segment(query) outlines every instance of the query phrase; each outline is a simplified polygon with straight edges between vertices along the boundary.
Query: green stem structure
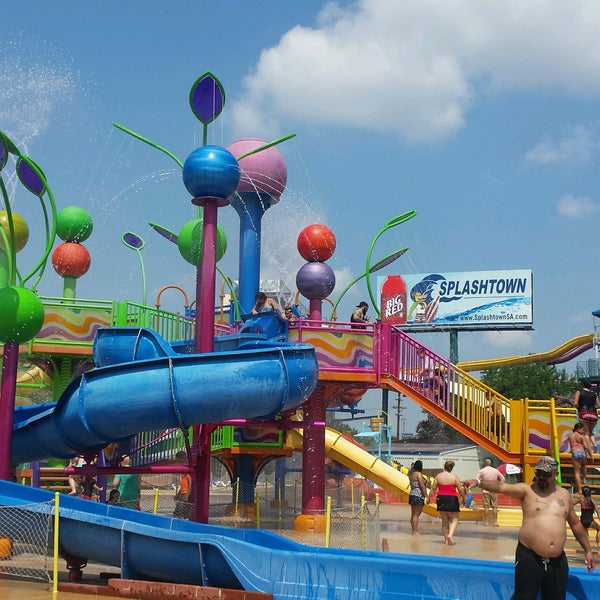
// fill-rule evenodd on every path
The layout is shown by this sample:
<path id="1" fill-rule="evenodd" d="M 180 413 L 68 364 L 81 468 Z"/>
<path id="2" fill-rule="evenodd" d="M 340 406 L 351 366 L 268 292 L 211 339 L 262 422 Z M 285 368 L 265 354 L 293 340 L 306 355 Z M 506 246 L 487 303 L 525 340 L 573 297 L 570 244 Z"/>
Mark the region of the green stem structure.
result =
<path id="1" fill-rule="evenodd" d="M 147 138 L 133 131 L 118 123 L 114 122 L 113 125 L 119 129 L 141 141 L 160 151 L 164 153 L 171 158 L 178 164 L 180 168 L 183 168 L 183 162 L 177 157 L 172 153 L 166 149 L 153 142 Z"/>
<path id="2" fill-rule="evenodd" d="M 15 236 L 14 227 L 8 194 L 2 177 L 0 177 L 0 187 L 3 195 L 9 231 L 7 236 L 3 227 L 0 227 L 0 233 L 2 237 L 4 245 L 4 252 L 7 258 L 5 267 L 6 277 L 5 287 L 16 283 L 16 253 L 14 249 Z"/>
<path id="3" fill-rule="evenodd" d="M 292 133 L 267 143 L 249 151 L 235 158 L 239 161 L 246 157 L 250 155 L 255 154 L 268 148 L 279 144 L 283 142 L 296 136 L 296 134 Z"/>
<path id="4" fill-rule="evenodd" d="M 411 210 L 389 220 L 380 231 L 376 234 L 371 243 L 366 258 L 366 266 L 365 270 L 368 293 L 375 311 L 378 319 L 380 316 L 380 311 L 373 293 L 370 276 L 371 270 L 370 263 L 371 265 L 371 256 L 375 243 L 384 232 L 413 218 L 417 214 L 415 210 Z"/>

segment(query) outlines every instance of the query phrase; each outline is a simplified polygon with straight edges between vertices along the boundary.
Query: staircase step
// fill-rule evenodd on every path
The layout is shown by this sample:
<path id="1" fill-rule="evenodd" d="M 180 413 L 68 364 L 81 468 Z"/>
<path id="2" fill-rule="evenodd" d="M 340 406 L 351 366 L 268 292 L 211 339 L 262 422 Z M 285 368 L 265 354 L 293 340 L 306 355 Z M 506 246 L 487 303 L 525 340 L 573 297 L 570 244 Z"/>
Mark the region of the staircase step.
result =
<path id="1" fill-rule="evenodd" d="M 498 525 L 505 527 L 520 527 L 522 524 L 522 511 L 520 508 L 516 509 L 510 508 L 499 508 L 498 513 Z"/>

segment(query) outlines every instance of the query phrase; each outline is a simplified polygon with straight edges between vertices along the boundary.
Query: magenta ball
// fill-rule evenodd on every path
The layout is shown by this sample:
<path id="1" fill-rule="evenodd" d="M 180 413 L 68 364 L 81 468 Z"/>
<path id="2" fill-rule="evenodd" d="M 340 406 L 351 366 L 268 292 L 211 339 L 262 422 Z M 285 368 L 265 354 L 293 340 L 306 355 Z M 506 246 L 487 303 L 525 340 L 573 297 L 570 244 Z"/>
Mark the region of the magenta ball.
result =
<path id="1" fill-rule="evenodd" d="M 284 159 L 275 147 L 270 147 L 239 160 L 241 175 L 237 190 L 241 192 L 249 191 L 265 192 L 274 198 L 279 199 L 285 188 L 287 181 L 287 169 Z M 266 143 L 264 140 L 248 138 L 235 141 L 227 148 L 234 156 L 238 157 Z"/>
<path id="2" fill-rule="evenodd" d="M 296 284 L 297 288 L 302 295 L 309 299 L 322 299 L 328 297 L 335 287 L 335 275 L 332 269 L 326 263 L 316 262 L 309 262 L 302 266 L 299 270 L 296 276 Z"/>
<path id="3" fill-rule="evenodd" d="M 194 198 L 208 197 L 219 198 L 229 198 L 237 188 L 240 177 L 240 169 L 236 159 L 228 150 L 219 146 L 207 145 L 196 149 L 189 155 L 184 164 L 182 174 L 185 187 Z"/>

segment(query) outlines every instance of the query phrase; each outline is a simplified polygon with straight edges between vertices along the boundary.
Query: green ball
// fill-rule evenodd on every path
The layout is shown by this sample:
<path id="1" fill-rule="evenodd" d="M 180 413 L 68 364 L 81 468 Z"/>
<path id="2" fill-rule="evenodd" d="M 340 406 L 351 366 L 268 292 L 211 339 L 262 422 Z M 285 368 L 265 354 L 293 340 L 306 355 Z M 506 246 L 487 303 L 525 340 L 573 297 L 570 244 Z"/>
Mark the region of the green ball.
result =
<path id="1" fill-rule="evenodd" d="M 0 341 L 4 343 L 16 343 L 20 344 L 31 340 L 41 329 L 44 319 L 44 308 L 41 301 L 35 293 L 28 289 L 15 286 L 8 286 L 0 290 Z"/>
<path id="2" fill-rule="evenodd" d="M 57 215 L 56 233 L 63 241 L 70 242 L 80 243 L 88 239 L 92 232 L 93 228 L 93 222 L 91 217 L 87 211 L 81 208 L 74 206 L 63 208 Z"/>
<path id="3" fill-rule="evenodd" d="M 181 255 L 187 262 L 195 266 L 199 266 L 202 260 L 203 219 L 196 219 L 186 223 L 182 228 L 178 237 L 178 247 Z M 227 246 L 226 234 L 221 226 L 217 224 L 217 237 L 216 260 L 218 261 L 224 256 Z"/>

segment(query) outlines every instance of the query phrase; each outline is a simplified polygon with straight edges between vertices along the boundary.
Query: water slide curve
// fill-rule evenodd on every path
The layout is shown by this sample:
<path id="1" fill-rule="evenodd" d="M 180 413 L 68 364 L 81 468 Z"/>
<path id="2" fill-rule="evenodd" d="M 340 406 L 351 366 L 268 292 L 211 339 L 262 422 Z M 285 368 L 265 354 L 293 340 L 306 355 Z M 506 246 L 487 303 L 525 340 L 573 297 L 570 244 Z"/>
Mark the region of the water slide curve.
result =
<path id="1" fill-rule="evenodd" d="M 594 334 L 586 334 L 571 339 L 557 347 L 549 351 L 519 356 L 513 356 L 495 359 L 485 359 L 474 361 L 460 362 L 455 365 L 462 370 L 468 372 L 485 370 L 491 368 L 499 368 L 505 366 L 510 366 L 540 362 L 544 362 L 549 365 L 560 364 L 567 362 L 593 347 Z"/>
<path id="2" fill-rule="evenodd" d="M 235 418 L 270 419 L 282 411 L 299 406 L 312 392 L 318 383 L 318 365 L 314 349 L 311 345 L 268 341 L 258 334 L 243 334 L 215 342 L 216 352 L 198 354 L 190 351 L 187 345 L 170 345 L 153 330 L 136 328 L 107 328 L 99 330 L 94 341 L 93 356 L 95 368 L 83 374 L 69 385 L 56 403 L 19 407 L 15 411 L 11 456 L 12 465 L 50 457 L 70 457 L 79 452 L 96 450 L 144 431 L 222 421 Z M 218 350 L 221 345 L 234 349 Z"/>

